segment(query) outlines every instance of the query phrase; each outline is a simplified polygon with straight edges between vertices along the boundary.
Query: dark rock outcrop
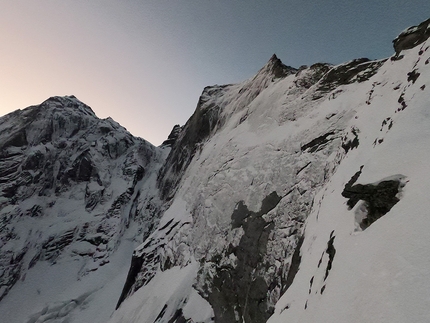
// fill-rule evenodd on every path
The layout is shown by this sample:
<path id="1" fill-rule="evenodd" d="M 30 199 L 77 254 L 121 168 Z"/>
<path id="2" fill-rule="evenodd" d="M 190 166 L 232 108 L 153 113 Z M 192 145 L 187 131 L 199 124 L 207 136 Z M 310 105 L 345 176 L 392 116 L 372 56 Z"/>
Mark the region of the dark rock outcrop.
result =
<path id="1" fill-rule="evenodd" d="M 161 147 L 171 147 L 176 141 L 177 140 L 182 129 L 183 128 L 179 125 L 175 125 L 171 131 L 168 137 L 161 145 Z"/>
<path id="2" fill-rule="evenodd" d="M 298 87 L 302 87 L 308 89 L 319 81 L 332 67 L 332 65 L 327 63 L 317 63 L 312 65 L 308 68 L 307 66 L 303 66 L 298 70 L 296 74 L 296 78 L 294 82 Z"/>
<path id="3" fill-rule="evenodd" d="M 333 140 L 332 136 L 335 134 L 333 131 L 331 131 L 314 139 L 311 141 L 301 146 L 301 151 L 305 151 L 307 150 L 311 153 L 312 153 L 320 149 L 320 148 L 331 140 Z"/>
<path id="4" fill-rule="evenodd" d="M 346 185 L 342 193 L 343 197 L 348 198 L 347 204 L 349 208 L 352 208 L 361 200 L 365 202 L 366 216 L 359 224 L 363 230 L 370 226 L 374 222 L 389 212 L 393 206 L 400 201 L 398 194 L 403 186 L 403 179 L 406 177 L 402 175 L 396 175 L 388 179 L 384 179 L 378 182 L 369 184 L 359 184 L 353 185 L 358 179 L 361 173 L 361 170 L 356 173 Z"/>
<path id="5" fill-rule="evenodd" d="M 336 66 L 331 69 L 323 76 L 318 84 L 317 92 L 318 91 L 325 93 L 329 92 L 341 85 L 345 85 L 350 84 L 356 82 L 362 82 L 367 80 L 375 74 L 386 60 L 373 61 L 366 58 L 358 58 L 360 59 L 355 59 L 347 63 Z"/>
<path id="6" fill-rule="evenodd" d="M 121 304 L 129 294 L 132 288 L 136 281 L 137 274 L 141 271 L 143 263 L 144 263 L 144 259 L 143 257 L 139 257 L 133 256 L 131 261 L 131 265 L 128 273 L 127 278 L 122 291 L 119 299 L 116 306 L 117 310 Z"/>
<path id="7" fill-rule="evenodd" d="M 267 308 L 267 298 L 269 286 L 263 277 L 258 274 L 259 270 L 264 270 L 264 265 L 263 261 L 270 232 L 274 228 L 274 223 L 268 223 L 261 217 L 275 207 L 282 198 L 274 191 L 263 200 L 261 208 L 259 212 L 251 212 L 243 202 L 239 202 L 232 215 L 232 228 L 237 228 L 242 227 L 244 231 L 243 235 L 238 246 L 231 249 L 230 251 L 237 259 L 237 263 L 236 267 L 224 266 L 217 267 L 217 273 L 213 280 L 208 299 L 214 310 L 216 322 L 265 322 L 273 312 L 273 308 Z"/>
<path id="8" fill-rule="evenodd" d="M 417 26 L 410 27 L 397 36 L 393 41 L 393 45 L 397 58 L 403 49 L 404 50 L 411 49 L 427 40 L 430 36 L 430 19 L 428 19 Z"/>
<path id="9" fill-rule="evenodd" d="M 326 280 L 332 267 L 333 262 L 335 254 L 336 254 L 336 250 L 334 247 L 334 240 L 335 238 L 334 231 L 332 231 L 330 236 L 330 240 L 328 241 L 327 246 L 326 252 L 329 258 L 328 261 L 325 274 L 324 277 L 324 281 Z"/>

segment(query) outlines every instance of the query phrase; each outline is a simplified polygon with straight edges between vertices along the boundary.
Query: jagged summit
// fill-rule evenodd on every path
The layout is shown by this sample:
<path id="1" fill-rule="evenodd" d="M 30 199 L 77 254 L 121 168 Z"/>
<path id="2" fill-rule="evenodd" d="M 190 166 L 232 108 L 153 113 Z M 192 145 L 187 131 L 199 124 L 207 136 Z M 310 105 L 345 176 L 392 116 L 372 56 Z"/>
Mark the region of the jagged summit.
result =
<path id="1" fill-rule="evenodd" d="M 91 108 L 77 99 L 73 96 L 55 96 L 46 100 L 39 105 L 29 107 L 25 109 L 13 112 L 1 118 L 0 123 L 4 128 L 0 135 L 0 147 L 6 148 L 11 147 L 19 147 L 36 146 L 42 143 L 65 141 L 63 140 L 81 135 L 85 133 L 98 131 L 102 133 L 106 133 L 113 129 L 125 129 L 121 127 L 115 122 L 107 119 L 103 120 L 99 120 Z"/>
<path id="2" fill-rule="evenodd" d="M 69 95 L 71 96 L 54 96 L 49 98 L 43 102 L 41 103 L 41 107 L 58 108 L 62 109 L 67 108 L 77 109 L 85 114 L 90 115 L 95 117 L 96 116 L 93 110 L 87 105 L 78 99 L 73 95 Z"/>
<path id="3" fill-rule="evenodd" d="M 267 73 L 271 75 L 276 78 L 280 78 L 285 77 L 293 73 L 297 72 L 297 69 L 290 66 L 288 66 L 282 63 L 282 61 L 278 58 L 276 54 L 273 54 L 269 60 L 260 70 L 257 74 L 257 76 L 260 72 Z"/>
<path id="4" fill-rule="evenodd" d="M 281 60 L 274 53 L 266 64 L 257 72 L 255 76 L 248 81 L 247 87 L 259 88 L 263 88 L 267 86 L 268 82 L 274 81 L 276 79 L 284 78 L 291 74 L 295 74 L 298 70 L 290 66 L 283 64 Z"/>
<path id="5" fill-rule="evenodd" d="M 290 66 L 283 64 L 281 60 L 275 55 L 274 53 L 266 64 L 262 69 L 263 70 L 269 71 L 275 78 L 280 78 L 285 77 L 293 73 L 297 72 L 297 69 Z"/>

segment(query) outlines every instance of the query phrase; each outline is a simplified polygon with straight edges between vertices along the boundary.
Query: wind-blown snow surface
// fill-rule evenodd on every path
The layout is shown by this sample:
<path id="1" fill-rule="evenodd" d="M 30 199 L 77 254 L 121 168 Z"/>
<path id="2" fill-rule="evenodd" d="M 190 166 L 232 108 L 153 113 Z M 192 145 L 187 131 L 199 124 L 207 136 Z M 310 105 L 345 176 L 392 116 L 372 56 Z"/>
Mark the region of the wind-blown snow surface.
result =
<path id="1" fill-rule="evenodd" d="M 2 228 L 2 277 L 7 294 L 0 303 L 0 315 L 8 322 L 107 322 L 112 323 L 257 322 L 426 322 L 430 320 L 430 253 L 426 246 L 430 236 L 427 195 L 430 179 L 428 162 L 430 155 L 430 55 L 427 23 L 410 30 L 396 43 L 396 55 L 390 59 L 375 61 L 359 59 L 337 66 L 319 64 L 295 69 L 284 65 L 275 56 L 252 78 L 243 83 L 205 88 L 193 116 L 169 141 L 170 148 L 149 146 L 119 127 L 107 138 L 105 126 L 93 126 L 86 136 L 72 133 L 69 144 L 91 137 L 87 145 L 65 156 L 58 154 L 68 179 L 55 182 L 46 190 L 36 185 L 40 197 L 20 190 L 17 201 L 11 200 L 11 189 L 3 190 L 2 215 L 7 220 Z M 35 148 L 18 136 L 2 141 L 22 146 L 5 152 L 6 176 L 15 182 L 28 178 L 16 175 L 18 157 L 23 153 L 26 161 Z M 127 149 L 108 158 L 106 147 L 120 147 L 125 137 L 129 138 Z M 72 222 L 73 234 L 60 234 L 69 222 L 57 220 L 59 213 Z M 33 239 L 28 229 L 35 224 L 48 230 L 37 229 L 42 239 Z M 72 98 L 55 99 L 71 101 L 91 115 L 90 111 Z M 46 215 L 31 206 L 43 202 Z M 97 232 L 98 219 L 110 225 Z M 74 159 L 92 161 L 76 168 Z M 131 266 L 129 257 L 139 238 L 144 242 L 134 249 Z M 92 125 L 108 123 L 113 127 L 113 121 L 99 120 Z M 56 250 L 54 259 L 49 256 L 51 249 Z M 51 198 L 58 202 L 49 208 Z M 88 221 L 90 230 L 82 231 Z M 143 177 L 138 165 L 145 169 Z"/>

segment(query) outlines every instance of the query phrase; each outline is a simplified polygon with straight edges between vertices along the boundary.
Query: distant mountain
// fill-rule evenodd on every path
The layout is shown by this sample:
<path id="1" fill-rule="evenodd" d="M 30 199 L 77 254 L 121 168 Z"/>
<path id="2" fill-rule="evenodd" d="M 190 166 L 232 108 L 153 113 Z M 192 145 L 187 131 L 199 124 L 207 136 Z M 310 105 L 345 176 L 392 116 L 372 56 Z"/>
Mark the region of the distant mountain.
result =
<path id="1" fill-rule="evenodd" d="M 430 283 L 429 259 L 430 223 L 428 218 L 430 178 L 428 162 L 430 155 L 430 67 L 430 19 L 417 26 L 406 29 L 393 42 L 395 53 L 391 58 L 374 61 L 362 58 L 335 66 L 323 63 L 295 68 L 284 65 L 274 54 L 255 76 L 241 83 L 205 87 L 193 115 L 184 126 L 176 126 L 160 148 L 133 136 L 111 119 L 98 119 L 90 108 L 74 97 L 53 97 L 39 105 L 16 111 L 0 118 L 0 317 L 7 323 L 54 323 L 91 322 L 97 323 L 270 322 L 427 322 L 430 318 L 428 306 Z"/>
<path id="2" fill-rule="evenodd" d="M 1 316 L 8 318 L 3 322 L 44 322 L 50 318 L 59 316 L 62 320 L 93 297 L 105 293 L 118 293 L 116 289 L 107 291 L 104 285 L 121 273 L 114 271 L 115 266 L 123 266 L 126 272 L 130 253 L 137 244 L 147 237 L 156 221 L 160 204 L 154 195 L 155 179 L 154 173 L 161 165 L 164 151 L 139 138 L 134 137 L 112 119 L 98 119 L 89 107 L 72 97 L 52 97 L 39 105 L 16 111 L 0 118 L 0 177 L 1 189 L 0 280 Z M 114 308 L 119 293 L 111 304 L 101 304 L 107 309 L 101 320 L 106 320 L 110 316 L 109 308 Z M 125 277 L 121 276 L 119 284 L 120 289 Z M 30 314 L 34 314 L 33 319 L 25 319 Z"/>

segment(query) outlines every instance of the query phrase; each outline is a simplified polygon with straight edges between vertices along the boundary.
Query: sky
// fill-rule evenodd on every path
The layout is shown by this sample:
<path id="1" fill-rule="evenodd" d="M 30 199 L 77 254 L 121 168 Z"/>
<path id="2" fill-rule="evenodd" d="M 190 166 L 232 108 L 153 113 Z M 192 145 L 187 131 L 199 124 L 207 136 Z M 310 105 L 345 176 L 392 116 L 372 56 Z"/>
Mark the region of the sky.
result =
<path id="1" fill-rule="evenodd" d="M 430 18 L 430 0 L 319 0 L 273 0 L 269 1 L 239 0 L 0 0 L 0 115 L 40 103 L 52 96 L 74 95 L 92 108 L 99 118 L 111 117 L 134 135 L 141 137 L 156 145 L 161 144 L 175 124 L 184 125 L 195 109 L 204 86 L 240 82 L 254 75 L 274 53 L 287 65 L 295 67 L 321 62 L 339 64 L 355 58 L 364 57 L 375 59 L 388 57 L 393 54 L 392 41 L 402 30 Z"/>

